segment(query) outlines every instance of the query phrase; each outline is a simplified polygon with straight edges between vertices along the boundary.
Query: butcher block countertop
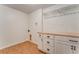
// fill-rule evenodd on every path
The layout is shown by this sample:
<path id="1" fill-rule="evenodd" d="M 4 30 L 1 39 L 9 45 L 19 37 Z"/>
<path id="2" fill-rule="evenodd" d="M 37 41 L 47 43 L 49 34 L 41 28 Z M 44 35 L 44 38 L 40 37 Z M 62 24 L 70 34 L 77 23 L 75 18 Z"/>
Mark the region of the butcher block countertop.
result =
<path id="1" fill-rule="evenodd" d="M 79 38 L 79 33 L 78 33 L 72 32 L 74 33 L 66 32 L 67 33 L 63 32 L 59 33 L 60 32 L 56 33 L 52 33 L 42 32 L 38 32 L 38 34 L 48 35 L 52 35 L 61 36 L 72 37 Z"/>

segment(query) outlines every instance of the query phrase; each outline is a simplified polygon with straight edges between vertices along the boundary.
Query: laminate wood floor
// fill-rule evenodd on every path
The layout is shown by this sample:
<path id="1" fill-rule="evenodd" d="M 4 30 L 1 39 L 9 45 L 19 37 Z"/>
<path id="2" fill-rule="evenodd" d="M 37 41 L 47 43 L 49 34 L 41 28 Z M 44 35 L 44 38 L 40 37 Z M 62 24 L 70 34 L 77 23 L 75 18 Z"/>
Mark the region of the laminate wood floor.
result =
<path id="1" fill-rule="evenodd" d="M 2 50 L 0 50 L 0 54 L 44 54 L 42 52 L 38 50 L 37 45 L 31 42 L 28 41 L 21 43 L 7 48 L 6 48 Z"/>

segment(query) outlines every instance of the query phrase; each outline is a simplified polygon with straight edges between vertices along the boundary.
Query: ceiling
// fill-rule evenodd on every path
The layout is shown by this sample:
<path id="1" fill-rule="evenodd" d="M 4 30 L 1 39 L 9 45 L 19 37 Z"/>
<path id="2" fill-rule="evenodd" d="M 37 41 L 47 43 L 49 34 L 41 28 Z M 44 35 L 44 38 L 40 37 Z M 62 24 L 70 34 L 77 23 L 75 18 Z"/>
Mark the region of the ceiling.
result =
<path id="1" fill-rule="evenodd" d="M 7 6 L 21 11 L 26 13 L 30 13 L 40 8 L 45 8 L 53 5 L 55 4 L 5 4 L 5 6 Z"/>

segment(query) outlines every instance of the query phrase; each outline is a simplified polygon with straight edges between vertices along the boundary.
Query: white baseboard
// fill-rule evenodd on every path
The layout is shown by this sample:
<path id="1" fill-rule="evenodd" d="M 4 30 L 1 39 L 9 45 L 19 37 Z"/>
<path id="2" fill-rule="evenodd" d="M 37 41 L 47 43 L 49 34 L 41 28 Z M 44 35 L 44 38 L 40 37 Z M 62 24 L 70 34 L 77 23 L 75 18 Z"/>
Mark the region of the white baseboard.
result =
<path id="1" fill-rule="evenodd" d="M 1 49 L 7 48 L 15 45 L 26 41 L 30 41 L 26 39 L 25 40 L 16 42 L 5 46 L 1 47 L 0 48 Z"/>

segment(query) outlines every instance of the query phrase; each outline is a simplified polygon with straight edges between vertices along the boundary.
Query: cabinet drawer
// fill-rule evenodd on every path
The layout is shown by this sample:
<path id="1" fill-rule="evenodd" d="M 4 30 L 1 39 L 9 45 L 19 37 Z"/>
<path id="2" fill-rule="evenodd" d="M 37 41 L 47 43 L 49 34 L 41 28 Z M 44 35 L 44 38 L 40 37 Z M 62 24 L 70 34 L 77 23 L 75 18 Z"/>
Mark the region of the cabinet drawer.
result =
<path id="1" fill-rule="evenodd" d="M 43 45 L 55 46 L 54 45 L 54 39 L 43 39 Z"/>
<path id="2" fill-rule="evenodd" d="M 79 38 L 70 37 L 60 36 L 55 36 L 55 40 L 57 40 L 70 43 L 70 42 L 73 43 L 79 43 Z"/>
<path id="3" fill-rule="evenodd" d="M 59 41 L 68 42 L 69 40 L 69 38 L 68 37 L 60 36 L 55 36 L 55 41 Z"/>
<path id="4" fill-rule="evenodd" d="M 50 54 L 54 53 L 54 47 L 52 46 L 53 47 L 46 45 L 44 46 L 43 47 L 43 51 L 47 52 L 45 53 L 50 53 Z"/>
<path id="5" fill-rule="evenodd" d="M 69 38 L 69 43 L 78 44 L 79 44 L 79 38 Z"/>

